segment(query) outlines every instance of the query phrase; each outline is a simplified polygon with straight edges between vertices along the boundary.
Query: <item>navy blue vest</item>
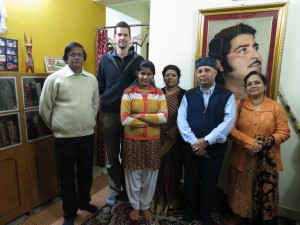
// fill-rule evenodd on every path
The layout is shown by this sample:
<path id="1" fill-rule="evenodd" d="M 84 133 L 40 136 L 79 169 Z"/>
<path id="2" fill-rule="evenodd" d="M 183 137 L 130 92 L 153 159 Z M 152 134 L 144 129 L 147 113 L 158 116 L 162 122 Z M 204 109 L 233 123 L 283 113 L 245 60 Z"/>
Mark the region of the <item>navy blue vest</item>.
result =
<path id="1" fill-rule="evenodd" d="M 190 90 L 185 93 L 188 105 L 187 112 L 187 121 L 191 129 L 198 139 L 206 136 L 223 121 L 225 115 L 224 111 L 226 104 L 232 93 L 228 90 L 216 84 L 214 91 L 209 100 L 208 106 L 205 108 L 203 96 L 201 92 L 198 87 L 194 88 Z M 227 149 L 227 141 L 224 143 L 218 143 L 211 145 L 206 148 L 207 153 L 211 156 L 214 157 L 224 154 Z"/>

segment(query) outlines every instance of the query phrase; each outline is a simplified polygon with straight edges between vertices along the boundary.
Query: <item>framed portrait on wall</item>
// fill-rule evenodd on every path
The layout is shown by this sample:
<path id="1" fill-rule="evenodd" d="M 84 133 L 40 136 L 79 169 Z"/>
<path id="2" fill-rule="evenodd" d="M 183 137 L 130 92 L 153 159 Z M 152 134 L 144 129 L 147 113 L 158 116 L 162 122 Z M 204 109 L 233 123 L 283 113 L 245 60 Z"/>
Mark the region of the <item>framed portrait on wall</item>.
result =
<path id="1" fill-rule="evenodd" d="M 19 70 L 18 65 L 18 40 L 9 39 L 5 38 L 0 38 L 0 71 L 17 71 Z"/>
<path id="2" fill-rule="evenodd" d="M 260 72 L 266 76 L 267 84 L 267 95 L 273 99 L 277 98 L 280 74 L 282 56 L 285 31 L 287 14 L 287 2 L 268 4 L 259 5 L 231 7 L 199 10 L 197 33 L 196 60 L 201 57 L 210 56 L 219 60 L 222 66 L 225 64 L 223 75 L 224 77 L 229 76 L 232 71 L 237 70 L 230 61 L 231 58 L 229 53 L 240 51 L 235 55 L 250 54 L 247 50 L 251 48 L 256 49 L 257 55 L 250 56 L 257 58 L 256 63 L 260 68 Z M 241 39 L 242 35 L 249 34 L 253 31 L 254 42 L 253 46 L 245 46 L 241 43 L 238 49 L 232 49 L 234 45 L 233 41 L 238 42 L 237 40 Z M 194 84 L 196 84 L 196 75 L 194 79 Z M 248 65 L 249 69 L 252 65 Z"/>

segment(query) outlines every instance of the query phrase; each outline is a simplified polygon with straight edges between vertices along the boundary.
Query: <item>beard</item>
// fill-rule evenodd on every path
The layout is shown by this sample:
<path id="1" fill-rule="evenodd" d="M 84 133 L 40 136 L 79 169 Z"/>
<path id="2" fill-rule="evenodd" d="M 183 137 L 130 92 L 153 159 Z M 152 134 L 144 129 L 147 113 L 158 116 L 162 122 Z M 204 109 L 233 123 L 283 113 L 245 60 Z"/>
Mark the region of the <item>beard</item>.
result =
<path id="1" fill-rule="evenodd" d="M 121 45 L 123 46 L 118 46 L 121 50 L 122 48 L 122 50 L 127 48 L 129 46 L 125 46 Z"/>
<path id="2" fill-rule="evenodd" d="M 123 50 L 124 49 L 128 48 L 129 47 L 129 43 L 127 42 L 119 42 L 117 45 L 117 47 Z"/>

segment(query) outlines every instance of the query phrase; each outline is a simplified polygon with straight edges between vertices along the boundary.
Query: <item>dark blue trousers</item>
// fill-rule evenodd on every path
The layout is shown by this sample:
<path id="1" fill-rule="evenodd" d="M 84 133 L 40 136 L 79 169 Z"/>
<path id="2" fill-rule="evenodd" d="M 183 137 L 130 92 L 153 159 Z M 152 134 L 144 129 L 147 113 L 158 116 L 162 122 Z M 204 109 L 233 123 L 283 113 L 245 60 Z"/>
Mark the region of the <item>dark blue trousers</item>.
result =
<path id="1" fill-rule="evenodd" d="M 187 212 L 187 217 L 189 220 L 200 219 L 203 221 L 207 221 L 211 220 L 211 212 L 217 188 L 219 175 L 224 156 L 223 155 L 216 157 L 211 158 L 201 157 L 197 156 L 190 146 L 185 146 L 184 151 L 184 190 L 185 204 Z"/>
<path id="2" fill-rule="evenodd" d="M 62 201 L 63 205 L 64 217 L 69 218 L 74 218 L 76 214 L 79 207 L 89 204 L 91 199 L 90 194 L 90 190 L 92 185 L 93 179 L 92 175 L 93 167 L 94 135 L 89 135 L 87 136 L 71 138 L 55 138 L 55 147 L 59 163 L 59 170 L 61 189 L 61 193 Z"/>

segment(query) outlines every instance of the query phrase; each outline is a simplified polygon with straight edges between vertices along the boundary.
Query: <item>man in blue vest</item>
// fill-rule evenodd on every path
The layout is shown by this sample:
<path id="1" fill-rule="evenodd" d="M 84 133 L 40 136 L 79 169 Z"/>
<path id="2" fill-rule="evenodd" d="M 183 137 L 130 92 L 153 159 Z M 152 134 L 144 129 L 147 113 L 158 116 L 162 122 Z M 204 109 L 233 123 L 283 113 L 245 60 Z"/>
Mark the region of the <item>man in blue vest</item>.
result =
<path id="1" fill-rule="evenodd" d="M 185 93 L 179 108 L 177 122 L 179 130 L 185 142 L 184 151 L 184 191 L 186 211 L 186 215 L 184 219 L 188 222 L 195 220 L 201 219 L 203 225 L 214 225 L 211 216 L 212 205 L 216 191 L 220 171 L 225 152 L 227 149 L 227 136 L 233 127 L 235 118 L 236 107 L 235 106 L 235 99 L 233 93 L 215 83 L 215 79 L 218 71 L 216 60 L 210 57 L 203 57 L 195 61 L 196 70 L 199 86 L 191 89 Z"/>

